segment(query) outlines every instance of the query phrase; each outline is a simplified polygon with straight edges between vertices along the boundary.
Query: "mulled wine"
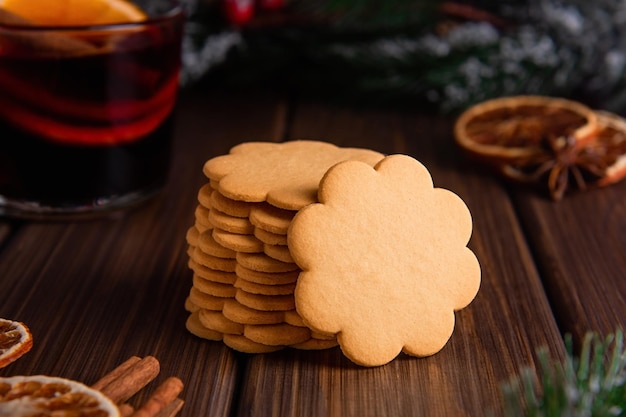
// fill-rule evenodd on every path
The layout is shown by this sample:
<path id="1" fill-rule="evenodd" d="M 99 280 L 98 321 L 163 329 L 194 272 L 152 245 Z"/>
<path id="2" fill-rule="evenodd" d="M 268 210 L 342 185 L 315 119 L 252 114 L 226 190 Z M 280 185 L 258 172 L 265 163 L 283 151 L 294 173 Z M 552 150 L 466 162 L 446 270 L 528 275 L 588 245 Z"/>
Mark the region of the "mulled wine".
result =
<path id="1" fill-rule="evenodd" d="M 154 195 L 165 183 L 169 168 L 174 109 L 177 95 L 180 66 L 180 44 L 182 28 L 182 13 L 178 12 L 162 18 L 149 19 L 145 22 L 80 28 L 55 28 L 0 25 L 0 213 L 21 216 L 71 215 L 127 206 Z"/>

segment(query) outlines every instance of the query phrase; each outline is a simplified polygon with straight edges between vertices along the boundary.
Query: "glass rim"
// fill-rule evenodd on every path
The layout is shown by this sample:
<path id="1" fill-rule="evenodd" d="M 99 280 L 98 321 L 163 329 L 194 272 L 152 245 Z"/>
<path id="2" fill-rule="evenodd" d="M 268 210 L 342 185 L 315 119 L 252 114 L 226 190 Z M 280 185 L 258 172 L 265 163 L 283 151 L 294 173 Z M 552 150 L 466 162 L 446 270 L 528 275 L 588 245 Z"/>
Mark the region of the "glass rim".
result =
<path id="1" fill-rule="evenodd" d="M 80 31 L 84 32 L 95 31 L 112 31 L 137 27 L 149 26 L 159 24 L 165 22 L 183 18 L 185 14 L 185 10 L 180 1 L 173 1 L 172 7 L 166 11 L 158 15 L 152 16 L 140 21 L 99 24 L 75 25 L 63 25 L 65 26 L 53 25 L 21 24 L 17 23 L 4 23 L 0 22 L 0 29 L 5 30 L 41 32 L 50 31 L 60 32 L 67 31 Z"/>

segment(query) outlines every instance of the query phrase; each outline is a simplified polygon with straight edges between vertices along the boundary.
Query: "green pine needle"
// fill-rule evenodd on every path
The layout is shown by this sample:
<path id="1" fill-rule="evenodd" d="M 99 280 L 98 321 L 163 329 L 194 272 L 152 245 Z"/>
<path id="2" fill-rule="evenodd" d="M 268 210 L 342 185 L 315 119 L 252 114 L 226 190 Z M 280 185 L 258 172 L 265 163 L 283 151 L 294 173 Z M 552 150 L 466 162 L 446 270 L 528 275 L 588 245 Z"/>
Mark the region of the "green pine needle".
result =
<path id="1" fill-rule="evenodd" d="M 531 367 L 524 368 L 521 372 L 502 385 L 502 391 L 504 402 L 504 415 L 508 417 L 559 417 L 563 416 L 580 417 L 593 417 L 626 416 L 626 352 L 624 348 L 624 334 L 619 330 L 603 339 L 593 332 L 585 335 L 579 356 L 574 356 L 571 336 L 567 335 L 565 339 L 567 351 L 566 358 L 562 361 L 553 361 L 545 348 L 538 350 L 539 369 L 536 373 Z"/>

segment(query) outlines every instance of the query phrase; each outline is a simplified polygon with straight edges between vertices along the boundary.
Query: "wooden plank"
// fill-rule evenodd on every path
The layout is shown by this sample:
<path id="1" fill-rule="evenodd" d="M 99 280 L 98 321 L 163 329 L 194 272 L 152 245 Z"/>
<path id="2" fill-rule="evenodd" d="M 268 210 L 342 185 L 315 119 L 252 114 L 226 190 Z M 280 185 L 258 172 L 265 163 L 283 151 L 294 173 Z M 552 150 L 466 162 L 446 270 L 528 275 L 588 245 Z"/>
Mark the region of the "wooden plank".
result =
<path id="1" fill-rule="evenodd" d="M 12 228 L 8 221 L 1 220 L 0 223 L 0 249 L 5 242 L 6 242 L 9 237 Z"/>
<path id="2" fill-rule="evenodd" d="M 455 333 L 441 352 L 428 358 L 410 358 L 403 355 L 383 367 L 367 368 L 355 366 L 342 355 L 339 348 L 318 352 L 288 350 L 272 354 L 250 356 L 237 416 L 266 416 L 287 415 L 310 416 L 378 416 L 415 415 L 442 416 L 485 415 L 489 410 L 498 413 L 500 402 L 500 383 L 527 365 L 535 366 L 537 347 L 548 346 L 553 357 L 563 356 L 562 339 L 557 328 L 511 202 L 497 181 L 481 173 L 461 158 L 452 143 L 451 120 L 437 117 L 416 117 L 410 114 L 401 115 L 382 111 L 333 108 L 314 103 L 299 103 L 287 138 L 327 140 L 345 146 L 369 147 L 385 153 L 407 153 L 416 157 L 430 169 L 436 186 L 452 189 L 466 201 L 474 217 L 474 231 L 470 245 L 482 264 L 483 282 L 478 295 L 471 305 L 458 313 Z"/>
<path id="3" fill-rule="evenodd" d="M 626 326 L 626 181 L 613 186 L 569 195 L 559 202 L 555 202 L 532 190 L 518 190 L 515 200 L 529 240 L 534 248 L 546 289 L 562 331 L 573 334 L 580 341 L 586 332 L 591 331 L 608 334 Z"/>
<path id="4" fill-rule="evenodd" d="M 180 377 L 185 383 L 183 415 L 229 415 L 240 369 L 236 354 L 221 343 L 203 340 L 190 334 L 185 327 L 184 301 L 191 287 L 191 272 L 187 266 L 185 233 L 193 223 L 198 190 L 207 180 L 202 174 L 202 166 L 207 159 L 227 152 L 230 147 L 241 141 L 262 138 L 271 139 L 277 134 L 274 130 L 282 108 L 275 99 L 258 99 L 248 95 L 244 101 L 227 95 L 204 97 L 189 94 L 181 100 L 170 180 L 164 192 L 148 204 L 132 211 L 115 214 L 112 218 L 82 222 L 25 223 L 0 254 L 0 316 L 23 321 L 32 328 L 35 346 L 26 356 L 0 371 L 0 375 L 43 373 L 68 377 L 91 383 L 132 355 L 152 355 L 161 361 L 161 379 L 173 375 Z"/>

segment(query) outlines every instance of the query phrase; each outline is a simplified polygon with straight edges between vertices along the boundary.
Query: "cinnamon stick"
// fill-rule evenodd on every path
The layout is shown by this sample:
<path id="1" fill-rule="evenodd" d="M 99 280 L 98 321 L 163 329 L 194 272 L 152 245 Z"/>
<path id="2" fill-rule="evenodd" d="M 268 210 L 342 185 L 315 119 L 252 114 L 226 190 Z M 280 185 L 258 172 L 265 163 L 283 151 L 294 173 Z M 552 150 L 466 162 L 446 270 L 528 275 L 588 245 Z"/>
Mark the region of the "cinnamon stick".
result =
<path id="1" fill-rule="evenodd" d="M 135 364 L 142 359 L 137 356 L 133 356 L 128 359 L 103 377 L 92 385 L 92 389 L 101 390 L 123 374 Z"/>
<path id="2" fill-rule="evenodd" d="M 151 356 L 147 356 L 133 364 L 117 378 L 110 382 L 106 386 L 101 389 L 101 392 L 110 398 L 113 402 L 118 403 L 126 401 L 144 387 L 157 376 L 160 370 L 160 366 L 158 360 Z"/>
<path id="3" fill-rule="evenodd" d="M 179 398 L 176 398 L 171 402 L 164 408 L 160 412 L 155 415 L 155 417 L 175 417 L 182 408 L 184 404 L 183 400 Z"/>
<path id="4" fill-rule="evenodd" d="M 134 408 L 130 405 L 127 403 L 125 403 L 118 406 L 119 412 L 120 410 L 121 417 L 129 417 L 133 414 L 134 410 Z"/>
<path id="5" fill-rule="evenodd" d="M 170 377 L 160 384 L 148 399 L 140 408 L 136 410 L 132 417 L 154 417 L 163 410 L 176 399 L 178 395 L 183 389 L 183 383 L 178 377 Z"/>

